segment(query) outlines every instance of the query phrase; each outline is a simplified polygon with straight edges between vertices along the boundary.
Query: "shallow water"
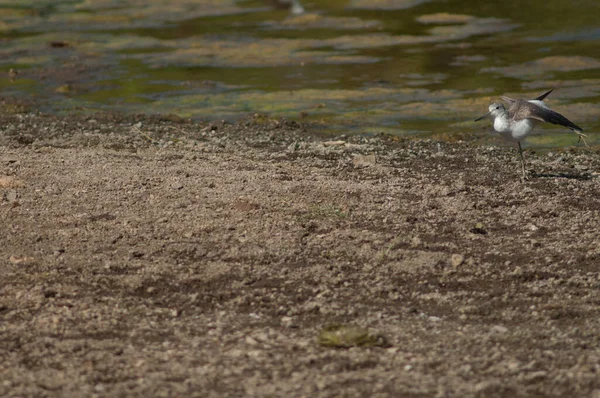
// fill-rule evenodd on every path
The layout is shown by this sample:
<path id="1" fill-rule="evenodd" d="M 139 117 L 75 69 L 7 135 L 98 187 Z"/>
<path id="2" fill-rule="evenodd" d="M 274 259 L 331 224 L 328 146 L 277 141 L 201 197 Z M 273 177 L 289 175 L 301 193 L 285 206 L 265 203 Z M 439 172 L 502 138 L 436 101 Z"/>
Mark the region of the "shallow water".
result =
<path id="1" fill-rule="evenodd" d="M 314 123 L 326 133 L 362 134 L 366 133 L 421 134 L 454 140 L 471 134 L 483 141 L 500 142 L 491 132 L 491 122 L 473 123 L 499 95 L 530 98 L 554 87 L 547 103 L 591 134 L 588 143 L 598 143 L 600 104 L 600 2 L 529 1 L 525 10 L 522 2 L 505 1 L 500 8 L 497 2 L 403 0 L 304 1 L 305 14 L 295 15 L 260 1 L 208 0 L 66 0 L 60 1 L 0 0 L 0 68 L 6 72 L 0 80 L 3 95 L 33 96 L 45 111 L 61 113 L 116 109 L 133 112 L 172 113 L 197 119 L 224 119 L 233 121 L 249 113 L 261 112 Z M 577 137 L 564 128 L 548 125 L 527 140 L 529 146 L 550 147 L 576 144 Z"/>

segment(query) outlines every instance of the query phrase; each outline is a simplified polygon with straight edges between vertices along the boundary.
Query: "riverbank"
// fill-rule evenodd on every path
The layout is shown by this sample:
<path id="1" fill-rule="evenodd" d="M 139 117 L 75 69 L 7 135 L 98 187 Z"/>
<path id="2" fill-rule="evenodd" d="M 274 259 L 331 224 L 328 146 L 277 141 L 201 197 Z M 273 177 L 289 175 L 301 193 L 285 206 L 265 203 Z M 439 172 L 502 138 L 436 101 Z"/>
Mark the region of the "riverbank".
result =
<path id="1" fill-rule="evenodd" d="M 0 396 L 303 396 L 310 397 L 463 396 L 591 396 L 599 393 L 600 291 L 600 160 L 597 148 L 571 148 L 544 154 L 527 153 L 528 168 L 535 173 L 522 185 L 515 149 L 480 145 L 467 141 L 448 142 L 377 137 L 317 137 L 307 125 L 257 115 L 234 125 L 223 123 L 196 124 L 174 117 L 125 116 L 110 114 L 59 117 L 18 113 L 0 115 L 0 256 L 3 276 L 0 280 Z M 337 349 L 318 345 L 318 333 L 329 324 L 354 325 L 385 336 L 386 346 Z"/>

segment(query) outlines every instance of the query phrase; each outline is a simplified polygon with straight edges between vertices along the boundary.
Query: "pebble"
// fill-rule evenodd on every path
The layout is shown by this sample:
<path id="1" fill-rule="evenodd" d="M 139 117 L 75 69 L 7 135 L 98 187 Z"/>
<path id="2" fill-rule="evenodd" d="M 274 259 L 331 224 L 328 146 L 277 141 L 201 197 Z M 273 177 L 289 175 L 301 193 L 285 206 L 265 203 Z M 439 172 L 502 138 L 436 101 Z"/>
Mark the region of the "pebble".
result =
<path id="1" fill-rule="evenodd" d="M 422 245 L 422 240 L 417 236 L 416 236 L 411 239 L 411 246 L 414 247 L 418 247 Z"/>
<path id="2" fill-rule="evenodd" d="M 526 225 L 526 228 L 531 231 L 535 231 L 539 230 L 539 227 L 531 223 Z"/>
<path id="3" fill-rule="evenodd" d="M 490 380 L 486 381 L 483 381 L 476 384 L 474 388 L 474 392 L 480 394 L 484 394 L 484 396 L 491 396 L 493 392 L 497 391 L 499 389 L 503 388 L 503 386 L 501 382 L 496 380 Z"/>
<path id="4" fill-rule="evenodd" d="M 283 316 L 280 320 L 281 324 L 285 327 L 288 328 L 292 328 L 294 325 L 293 318 L 289 316 Z"/>
<path id="5" fill-rule="evenodd" d="M 11 255 L 9 259 L 10 262 L 15 265 L 19 264 L 33 261 L 35 259 L 32 257 L 25 256 L 23 257 L 19 257 L 12 255 Z"/>
<path id="6" fill-rule="evenodd" d="M 10 202 L 14 202 L 17 201 L 19 195 L 18 194 L 16 190 L 12 189 L 5 194 L 6 199 Z"/>
<path id="7" fill-rule="evenodd" d="M 523 380 L 530 383 L 537 382 L 538 382 L 547 378 L 548 372 L 546 371 L 535 371 L 537 372 L 533 372 L 526 374 L 523 378 Z"/>
<path id="8" fill-rule="evenodd" d="M 0 176 L 0 188 L 14 188 L 23 187 L 24 183 L 21 181 L 11 176 Z"/>
<path id="9" fill-rule="evenodd" d="M 496 325 L 491 328 L 491 332 L 497 333 L 499 334 L 503 334 L 508 332 L 508 328 L 504 326 L 500 325 Z"/>
<path id="10" fill-rule="evenodd" d="M 345 143 L 347 142 L 340 140 L 336 141 L 326 141 L 321 144 L 326 147 L 335 146 L 339 146 L 347 144 Z"/>
<path id="11" fill-rule="evenodd" d="M 256 333 L 255 337 L 257 341 L 264 342 L 268 342 L 270 339 L 269 334 L 266 332 L 261 332 L 257 334 Z"/>
<path id="12" fill-rule="evenodd" d="M 178 181 L 171 183 L 171 188 L 177 190 L 179 190 L 183 188 L 184 187 L 182 183 Z"/>
<path id="13" fill-rule="evenodd" d="M 376 158 L 374 154 L 369 154 L 371 155 L 354 155 L 353 160 L 352 158 L 353 166 L 357 168 L 368 167 L 372 165 L 376 164 Z"/>
<path id="14" fill-rule="evenodd" d="M 465 259 L 464 255 L 460 254 L 452 254 L 451 259 L 451 264 L 453 267 L 457 267 L 463 264 Z"/>

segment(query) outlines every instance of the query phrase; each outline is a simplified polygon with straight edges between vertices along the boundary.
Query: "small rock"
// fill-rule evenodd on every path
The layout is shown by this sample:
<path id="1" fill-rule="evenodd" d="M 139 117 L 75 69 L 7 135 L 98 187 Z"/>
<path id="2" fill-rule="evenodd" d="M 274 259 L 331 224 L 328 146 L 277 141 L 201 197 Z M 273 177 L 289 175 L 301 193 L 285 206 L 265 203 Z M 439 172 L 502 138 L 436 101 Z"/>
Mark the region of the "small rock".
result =
<path id="1" fill-rule="evenodd" d="M 25 184 L 21 181 L 11 176 L 0 176 L 0 188 L 16 188 L 23 187 L 24 185 Z"/>
<path id="2" fill-rule="evenodd" d="M 337 141 L 327 141 L 323 142 L 323 146 L 327 147 L 334 146 L 338 146 L 345 145 L 346 143 L 345 141 L 339 140 Z"/>
<path id="3" fill-rule="evenodd" d="M 243 200 L 239 200 L 235 202 L 234 202 L 232 207 L 237 210 L 242 211 L 251 211 L 260 209 L 261 206 L 257 203 L 255 203 Z"/>
<path id="4" fill-rule="evenodd" d="M 320 308 L 320 306 L 318 303 L 314 302 L 308 302 L 303 305 L 303 310 L 306 312 L 310 313 L 314 313 L 319 312 Z"/>
<path id="5" fill-rule="evenodd" d="M 538 229 L 540 228 L 535 225 L 530 223 L 526 225 L 526 228 L 531 231 L 535 231 L 540 230 Z"/>
<path id="6" fill-rule="evenodd" d="M 260 332 L 255 335 L 255 339 L 260 342 L 269 342 L 270 338 L 268 333 L 264 332 Z"/>
<path id="7" fill-rule="evenodd" d="M 7 200 L 10 202 L 16 202 L 19 196 L 16 190 L 12 189 L 13 190 L 9 190 L 5 195 L 6 200 Z"/>
<path id="8" fill-rule="evenodd" d="M 421 246 L 423 242 L 422 241 L 418 236 L 416 236 L 411 239 L 411 246 L 413 247 L 417 247 Z"/>
<path id="9" fill-rule="evenodd" d="M 24 257 L 19 257 L 12 255 L 11 255 L 9 259 L 9 260 L 12 264 L 16 265 L 28 262 L 32 262 L 34 259 L 33 257 L 23 256 Z"/>
<path id="10" fill-rule="evenodd" d="M 474 227 L 471 229 L 470 230 L 471 233 L 484 235 L 488 233 L 487 232 L 484 228 L 483 224 L 481 223 L 476 223 Z"/>
<path id="11" fill-rule="evenodd" d="M 539 382 L 545 379 L 546 379 L 548 372 L 546 371 L 535 371 L 537 372 L 533 372 L 526 374 L 523 378 L 524 382 L 532 383 Z"/>
<path id="12" fill-rule="evenodd" d="M 454 253 L 456 254 L 452 254 L 451 259 L 451 265 L 454 267 L 458 267 L 463 264 L 465 259 L 464 255 Z"/>
<path id="13" fill-rule="evenodd" d="M 503 384 L 497 380 L 487 380 L 489 381 L 484 381 L 477 383 L 474 387 L 474 392 L 478 394 L 483 394 L 483 396 L 490 396 L 500 391 L 504 388 Z"/>
<path id="14" fill-rule="evenodd" d="M 291 328 L 294 326 L 293 319 L 292 317 L 288 316 L 283 316 L 280 321 L 283 326 L 287 328 Z"/>
<path id="15" fill-rule="evenodd" d="M 180 181 L 176 181 L 171 184 L 171 188 L 177 190 L 183 189 L 184 186 L 183 185 Z"/>
<path id="16" fill-rule="evenodd" d="M 258 345 L 258 341 L 252 337 L 251 336 L 247 336 L 245 339 L 246 344 L 253 346 L 254 346 Z"/>
<path id="17" fill-rule="evenodd" d="M 500 325 L 496 325 L 491 328 L 491 332 L 501 334 L 507 333 L 508 332 L 508 328 L 504 326 Z"/>
<path id="18" fill-rule="evenodd" d="M 374 165 L 376 162 L 376 158 L 374 154 L 369 154 L 371 155 L 354 155 L 352 162 L 353 162 L 353 166 L 357 168 L 368 167 Z"/>

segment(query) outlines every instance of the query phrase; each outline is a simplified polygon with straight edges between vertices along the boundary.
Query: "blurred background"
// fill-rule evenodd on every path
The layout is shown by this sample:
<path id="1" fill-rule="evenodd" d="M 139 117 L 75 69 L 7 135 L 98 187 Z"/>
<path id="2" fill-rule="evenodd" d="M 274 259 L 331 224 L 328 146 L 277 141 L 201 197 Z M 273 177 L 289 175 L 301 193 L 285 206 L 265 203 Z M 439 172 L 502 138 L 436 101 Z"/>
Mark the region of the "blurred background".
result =
<path id="1" fill-rule="evenodd" d="M 583 128 L 590 135 L 589 144 L 598 143 L 600 104 L 600 3 L 596 0 L 489 1 L 383 0 L 59 0 L 0 0 L 0 89 L 3 96 L 32 99 L 42 111 L 60 114 L 102 110 L 170 114 L 201 120 L 227 120 L 233 122 L 250 113 L 260 113 L 309 122 L 325 134 L 413 134 L 451 140 L 470 136 L 482 141 L 502 142 L 491 133 L 491 121 L 473 123 L 473 119 L 486 112 L 488 104 L 502 95 L 531 98 L 553 87 L 556 91 L 546 100 L 550 106 Z M 541 148 L 576 144 L 577 136 L 558 126 L 548 125 L 527 140 L 527 145 Z"/>

